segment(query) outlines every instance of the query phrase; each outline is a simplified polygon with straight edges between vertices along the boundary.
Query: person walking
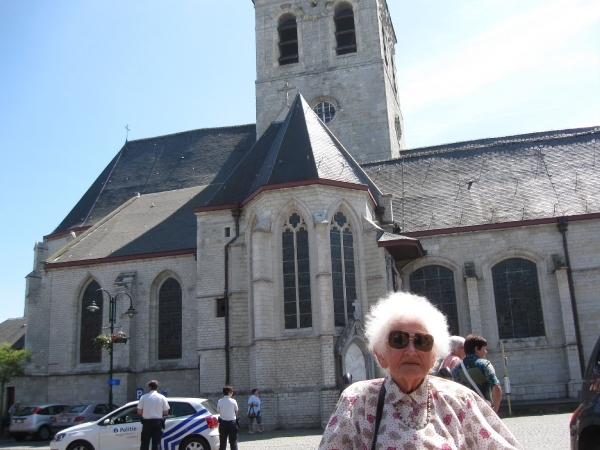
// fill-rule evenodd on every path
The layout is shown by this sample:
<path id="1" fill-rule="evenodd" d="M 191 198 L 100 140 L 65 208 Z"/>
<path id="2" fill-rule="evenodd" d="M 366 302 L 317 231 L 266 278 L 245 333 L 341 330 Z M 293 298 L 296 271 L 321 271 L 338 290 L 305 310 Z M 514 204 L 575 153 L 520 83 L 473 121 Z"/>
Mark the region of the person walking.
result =
<path id="1" fill-rule="evenodd" d="M 167 399 L 161 394 L 157 393 L 158 383 L 156 380 L 151 380 L 148 384 L 148 393 L 142 396 L 139 401 L 137 408 L 137 413 L 142 415 L 142 426 L 140 450 L 148 450 L 150 445 L 150 439 L 152 442 L 152 450 L 158 450 L 162 434 L 162 430 L 164 425 L 163 416 L 167 415 L 170 408 Z"/>
<path id="2" fill-rule="evenodd" d="M 251 395 L 248 400 L 248 409 L 249 429 L 249 434 L 253 434 L 253 423 L 256 419 L 257 427 L 257 432 L 262 434 L 261 425 L 262 421 L 261 408 L 261 401 L 259 397 L 259 390 L 255 388 L 251 391 Z"/>
<path id="3" fill-rule="evenodd" d="M 220 445 L 219 450 L 226 450 L 227 444 L 229 438 L 230 450 L 238 450 L 237 441 L 238 430 L 237 415 L 239 410 L 237 402 L 232 398 L 234 391 L 232 386 L 225 386 L 223 389 L 223 393 L 224 397 L 218 401 L 217 407 L 217 411 L 220 415 L 219 420 L 219 435 Z"/>
<path id="4" fill-rule="evenodd" d="M 476 392 L 487 401 L 489 402 L 495 412 L 498 412 L 500 405 L 502 393 L 502 389 L 492 364 L 485 358 L 487 354 L 487 343 L 486 339 L 475 334 L 470 334 L 465 338 L 464 349 L 466 355 L 462 362 L 455 365 L 452 374 L 454 380 Z"/>

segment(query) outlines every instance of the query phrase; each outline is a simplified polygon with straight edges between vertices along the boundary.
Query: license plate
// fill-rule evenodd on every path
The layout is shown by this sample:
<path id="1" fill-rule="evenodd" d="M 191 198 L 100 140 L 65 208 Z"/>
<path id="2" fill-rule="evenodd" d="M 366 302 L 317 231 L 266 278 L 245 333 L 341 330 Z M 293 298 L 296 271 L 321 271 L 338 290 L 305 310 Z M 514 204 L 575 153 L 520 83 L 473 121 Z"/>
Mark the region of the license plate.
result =
<path id="1" fill-rule="evenodd" d="M 64 418 L 60 420 L 62 421 L 60 422 L 65 423 L 70 421 L 70 420 L 66 418 Z"/>

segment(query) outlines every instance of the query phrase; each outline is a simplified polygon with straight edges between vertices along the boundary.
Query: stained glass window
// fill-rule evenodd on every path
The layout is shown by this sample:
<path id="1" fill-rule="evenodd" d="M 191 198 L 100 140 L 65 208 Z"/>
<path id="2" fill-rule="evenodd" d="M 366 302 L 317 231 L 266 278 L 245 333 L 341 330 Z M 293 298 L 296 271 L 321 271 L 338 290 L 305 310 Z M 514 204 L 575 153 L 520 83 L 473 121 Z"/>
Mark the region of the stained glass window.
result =
<path id="1" fill-rule="evenodd" d="M 330 231 L 331 259 L 332 263 L 332 280 L 335 326 L 345 326 L 354 312 L 354 305 L 352 304 L 357 298 L 353 235 L 349 224 L 345 215 L 341 212 L 337 212 L 334 216 L 331 226 Z"/>
<path id="2" fill-rule="evenodd" d="M 449 329 L 451 335 L 459 335 L 459 330 L 457 305 L 453 271 L 444 267 L 435 265 L 431 265 L 422 268 L 414 272 L 410 276 L 410 288 L 411 292 L 429 299 L 447 318 Z"/>
<path id="3" fill-rule="evenodd" d="M 492 274 L 499 335 L 500 339 L 522 338 L 540 336 L 544 336 L 545 332 L 536 265 L 532 262 L 521 258 L 512 258 L 500 262 L 492 268 Z"/>
<path id="4" fill-rule="evenodd" d="M 293 213 L 289 218 L 283 229 L 282 238 L 284 305 L 284 313 L 285 329 L 294 329 L 312 327 L 311 289 L 310 281 L 309 247 L 307 226 L 299 214 Z"/>
<path id="5" fill-rule="evenodd" d="M 102 353 L 102 349 L 96 349 L 93 341 L 95 337 L 102 333 L 103 307 L 103 300 L 102 291 L 97 291 L 101 287 L 96 281 L 92 281 L 87 287 L 83 295 L 81 305 L 80 348 L 80 356 L 79 354 L 80 363 L 96 363 L 101 362 Z M 100 310 L 92 312 L 87 309 L 94 301 Z"/>
<path id="6" fill-rule="evenodd" d="M 180 283 L 173 278 L 169 278 L 161 286 L 159 292 L 158 337 L 158 359 L 178 359 L 182 357 L 182 291 Z"/>

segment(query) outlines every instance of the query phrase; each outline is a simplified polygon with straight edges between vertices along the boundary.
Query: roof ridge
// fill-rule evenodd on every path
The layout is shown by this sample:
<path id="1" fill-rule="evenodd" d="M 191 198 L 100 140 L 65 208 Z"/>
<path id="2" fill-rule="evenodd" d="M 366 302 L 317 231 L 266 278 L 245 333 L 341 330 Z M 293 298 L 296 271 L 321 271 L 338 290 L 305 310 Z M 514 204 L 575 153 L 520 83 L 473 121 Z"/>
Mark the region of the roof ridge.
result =
<path id="1" fill-rule="evenodd" d="M 419 147 L 412 149 L 401 151 L 399 157 L 381 160 L 377 160 L 361 163 L 361 166 L 365 166 L 400 161 L 407 157 L 419 157 L 429 155 L 435 155 L 497 147 L 501 147 L 519 143 L 530 143 L 541 142 L 572 137 L 576 137 L 600 133 L 600 126 L 570 129 L 552 130 L 515 135 L 479 139 L 468 141 L 460 141 L 432 146 L 426 147 Z M 517 137 L 532 136 L 527 139 L 517 139 Z M 541 135 L 544 133 L 551 133 L 553 134 Z M 584 131 L 574 131 L 576 130 L 586 130 Z"/>
<path id="2" fill-rule="evenodd" d="M 201 128 L 190 130 L 183 131 L 150 137 L 142 138 L 139 139 L 126 141 L 126 143 L 134 143 L 156 139 L 175 136 L 199 131 L 210 130 L 221 130 L 239 128 L 254 126 L 255 128 L 256 124 L 254 122 L 249 124 L 245 124 L 228 126 L 216 127 Z"/>

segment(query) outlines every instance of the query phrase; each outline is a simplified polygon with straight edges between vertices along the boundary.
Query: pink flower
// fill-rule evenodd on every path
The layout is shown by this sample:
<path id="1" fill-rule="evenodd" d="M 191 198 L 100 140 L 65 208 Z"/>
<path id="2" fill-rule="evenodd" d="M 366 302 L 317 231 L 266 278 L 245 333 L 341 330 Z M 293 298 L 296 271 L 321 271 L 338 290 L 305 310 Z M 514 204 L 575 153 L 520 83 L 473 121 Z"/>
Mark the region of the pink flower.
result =
<path id="1" fill-rule="evenodd" d="M 356 397 L 349 397 L 348 399 L 350 404 L 353 405 L 355 403 L 356 399 Z"/>
<path id="2" fill-rule="evenodd" d="M 458 413 L 458 418 L 461 423 L 464 419 L 466 415 L 466 414 L 461 408 Z"/>
<path id="3" fill-rule="evenodd" d="M 367 417 L 367 419 L 369 423 L 373 423 L 375 420 L 375 416 L 371 415 L 373 414 L 368 414 Z"/>
<path id="4" fill-rule="evenodd" d="M 412 411 L 415 416 L 419 415 L 420 411 L 420 409 L 416 407 L 413 407 L 413 411 Z"/>
<path id="5" fill-rule="evenodd" d="M 333 416 L 335 417 L 332 417 L 328 425 L 331 426 L 335 425 L 338 421 L 338 417 L 337 416 Z"/>
<path id="6" fill-rule="evenodd" d="M 472 403 L 470 399 L 467 400 L 467 405 L 468 409 L 472 409 Z"/>
<path id="7" fill-rule="evenodd" d="M 484 428 L 481 428 L 479 432 L 480 435 L 485 438 L 489 438 L 491 435 L 489 431 Z"/>
<path id="8" fill-rule="evenodd" d="M 449 444 L 446 443 L 442 445 L 441 450 L 452 450 L 452 449 Z"/>
<path id="9" fill-rule="evenodd" d="M 395 447 L 391 447 L 389 446 L 388 445 L 387 450 L 397 450 L 397 448 Z"/>
<path id="10" fill-rule="evenodd" d="M 395 412 L 394 414 L 393 412 L 393 417 L 398 420 L 402 419 L 401 418 L 401 415 L 399 413 Z"/>
<path id="11" fill-rule="evenodd" d="M 444 424 L 448 426 L 452 421 L 452 415 L 450 414 L 448 414 L 444 416 L 443 420 Z"/>

